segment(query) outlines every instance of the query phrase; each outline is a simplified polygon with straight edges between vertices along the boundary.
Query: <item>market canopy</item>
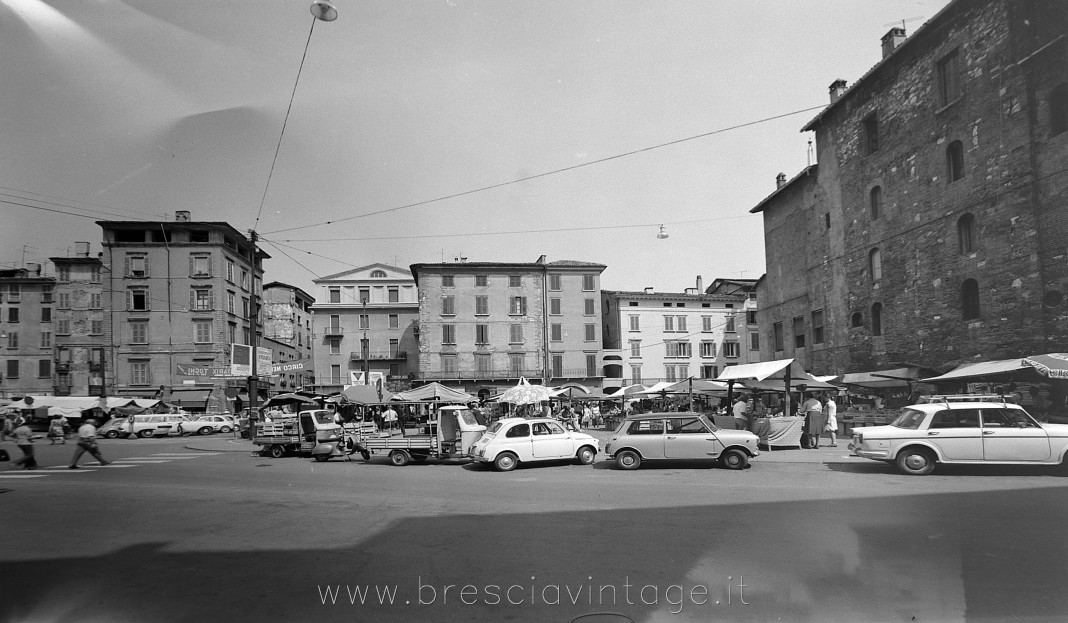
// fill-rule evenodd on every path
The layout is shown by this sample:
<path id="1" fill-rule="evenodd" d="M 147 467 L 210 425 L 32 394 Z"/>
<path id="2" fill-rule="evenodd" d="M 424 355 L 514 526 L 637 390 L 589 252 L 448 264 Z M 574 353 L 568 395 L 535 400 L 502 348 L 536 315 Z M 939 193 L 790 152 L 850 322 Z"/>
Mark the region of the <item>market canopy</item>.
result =
<path id="1" fill-rule="evenodd" d="M 805 372 L 801 377 L 792 377 L 790 381 L 792 390 L 796 391 L 800 391 L 802 387 L 807 391 L 817 390 L 820 391 L 839 391 L 844 389 L 836 385 L 822 381 Z M 762 380 L 747 380 L 742 383 L 744 389 L 757 391 L 778 392 L 786 391 L 785 383 L 785 379 L 779 378 L 770 378 Z"/>
<path id="2" fill-rule="evenodd" d="M 744 380 L 749 379 L 761 381 L 769 378 L 780 379 L 785 378 L 788 372 L 792 384 L 794 379 L 811 377 L 795 359 L 784 359 L 771 361 L 729 366 L 715 379 L 720 381 L 735 380 Z"/>
<path id="3" fill-rule="evenodd" d="M 412 402 L 428 401 L 433 402 L 462 403 L 477 402 L 478 398 L 465 392 L 448 387 L 436 382 L 432 382 L 411 390 L 394 394 L 392 399 L 395 401 Z"/>
<path id="4" fill-rule="evenodd" d="M 1034 368 L 1036 372 L 1051 379 L 1068 379 L 1068 353 L 1049 353 L 1049 354 L 1029 356 L 1021 361 L 1025 365 Z"/>
<path id="5" fill-rule="evenodd" d="M 1030 368 L 1021 358 L 1008 359 L 966 364 L 939 376 L 920 379 L 920 382 L 933 384 L 945 382 L 965 382 L 978 378 L 1012 374 Z"/>
<path id="6" fill-rule="evenodd" d="M 543 385 L 532 385 L 525 378 L 521 377 L 517 385 L 508 389 L 503 392 L 496 398 L 498 402 L 503 402 L 511 404 L 520 405 L 535 404 L 549 400 L 555 395 L 553 389 Z"/>
<path id="7" fill-rule="evenodd" d="M 691 379 L 693 378 L 677 382 L 669 386 L 666 390 L 669 393 L 687 393 L 691 391 L 695 393 L 726 392 L 728 388 L 726 383 L 705 379 Z"/>
<path id="8" fill-rule="evenodd" d="M 379 403 L 391 400 L 395 395 L 391 392 L 380 388 L 376 385 L 349 385 L 344 388 L 339 396 L 344 399 L 338 402 L 346 402 L 365 405 Z"/>
<path id="9" fill-rule="evenodd" d="M 935 371 L 914 365 L 904 367 L 868 372 L 851 373 L 843 375 L 840 382 L 844 384 L 868 388 L 889 388 L 898 387 L 903 388 L 908 387 L 910 382 L 917 382 L 922 377 Z"/>
<path id="10" fill-rule="evenodd" d="M 59 415 L 70 418 L 80 418 L 83 411 L 101 408 L 101 397 L 60 396 L 28 396 L 20 400 L 12 403 L 5 408 L 15 410 L 47 408 L 49 416 Z M 149 408 L 158 404 L 158 400 L 115 397 L 107 397 L 104 402 L 104 410 L 109 412 L 114 409 L 121 407 L 135 406 L 142 408 Z"/>
<path id="11" fill-rule="evenodd" d="M 638 393 L 646 395 L 655 395 L 668 392 L 670 387 L 674 385 L 674 382 L 666 381 L 659 381 L 652 386 Z"/>
<path id="12" fill-rule="evenodd" d="M 621 388 L 605 397 L 609 399 L 614 399 L 629 396 L 643 392 L 648 388 L 641 384 L 633 384 Z"/>

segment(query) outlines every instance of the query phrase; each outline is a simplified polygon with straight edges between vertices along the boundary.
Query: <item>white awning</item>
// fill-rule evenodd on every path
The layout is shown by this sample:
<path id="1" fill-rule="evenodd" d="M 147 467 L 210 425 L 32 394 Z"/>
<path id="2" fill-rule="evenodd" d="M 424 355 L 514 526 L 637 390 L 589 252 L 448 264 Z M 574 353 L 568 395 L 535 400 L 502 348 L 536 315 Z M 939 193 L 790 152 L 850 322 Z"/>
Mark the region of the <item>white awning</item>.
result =
<path id="1" fill-rule="evenodd" d="M 716 380 L 722 381 L 731 380 L 742 380 L 749 379 L 762 380 L 770 378 L 783 379 L 788 369 L 792 379 L 807 378 L 807 374 L 799 362 L 794 359 L 785 359 L 732 366 L 726 367 Z"/>
<path id="2" fill-rule="evenodd" d="M 1014 359 L 999 360 L 962 365 L 951 371 L 939 376 L 922 379 L 920 381 L 926 383 L 935 383 L 947 381 L 966 380 L 966 379 L 1011 373 L 1028 367 L 1021 358 L 1012 358 Z"/>

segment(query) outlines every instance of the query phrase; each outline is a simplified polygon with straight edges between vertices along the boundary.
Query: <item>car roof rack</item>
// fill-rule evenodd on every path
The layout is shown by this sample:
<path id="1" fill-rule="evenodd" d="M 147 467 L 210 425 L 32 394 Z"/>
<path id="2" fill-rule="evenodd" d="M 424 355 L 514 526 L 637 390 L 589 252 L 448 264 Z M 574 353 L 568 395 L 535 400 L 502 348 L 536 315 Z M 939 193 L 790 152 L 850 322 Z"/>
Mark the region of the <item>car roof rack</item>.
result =
<path id="1" fill-rule="evenodd" d="M 939 402 L 945 403 L 948 407 L 949 403 L 956 402 L 999 402 L 1005 405 L 1010 403 L 1015 404 L 1015 400 L 1010 397 L 1003 394 L 937 394 L 931 395 L 919 396 L 918 404 L 927 404 Z"/>

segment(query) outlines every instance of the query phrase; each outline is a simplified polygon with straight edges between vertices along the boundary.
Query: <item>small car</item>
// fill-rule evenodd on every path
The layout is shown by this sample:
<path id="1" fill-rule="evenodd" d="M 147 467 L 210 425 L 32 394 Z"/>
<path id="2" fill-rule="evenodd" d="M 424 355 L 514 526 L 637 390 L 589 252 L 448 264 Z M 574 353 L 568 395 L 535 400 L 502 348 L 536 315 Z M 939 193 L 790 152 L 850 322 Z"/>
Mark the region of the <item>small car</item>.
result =
<path id="1" fill-rule="evenodd" d="M 600 449 L 599 439 L 584 433 L 567 431 L 555 418 L 504 418 L 491 424 L 471 448 L 471 457 L 476 461 L 490 463 L 499 471 L 511 471 L 521 463 L 573 459 L 584 465 L 593 464 Z"/>
<path id="2" fill-rule="evenodd" d="M 637 469 L 646 460 L 709 460 L 718 462 L 723 467 L 737 470 L 747 468 L 750 459 L 759 455 L 759 437 L 750 431 L 719 429 L 702 414 L 690 412 L 665 412 L 630 415 L 623 420 L 606 443 L 605 452 L 607 457 L 615 460 L 618 467 L 627 470 Z"/>
<path id="3" fill-rule="evenodd" d="M 106 422 L 97 429 L 97 436 L 112 439 L 122 436 L 126 436 L 128 434 L 122 431 L 122 427 L 127 424 L 129 418 L 120 416 L 118 417 L 113 417 Z"/>
<path id="4" fill-rule="evenodd" d="M 204 415 L 192 420 L 188 420 L 184 421 L 179 424 L 179 434 L 186 435 L 190 435 L 194 434 L 205 435 L 211 434 L 215 432 L 226 433 L 233 431 L 235 427 L 235 423 L 232 417 L 220 415 Z"/>
<path id="5" fill-rule="evenodd" d="M 948 397 L 940 402 L 936 400 L 905 407 L 889 425 L 853 429 L 850 449 L 856 456 L 894 464 L 904 475 L 930 475 L 938 463 L 953 464 L 1015 464 L 1068 466 L 1065 455 L 1068 450 L 1068 424 L 1039 423 L 1021 406 L 1003 400 L 985 400 L 965 401 Z"/>
<path id="6" fill-rule="evenodd" d="M 189 420 L 185 414 L 146 414 L 131 415 L 121 426 L 119 434 L 131 437 L 135 436 L 145 438 L 160 436 L 179 436 L 180 425 Z"/>

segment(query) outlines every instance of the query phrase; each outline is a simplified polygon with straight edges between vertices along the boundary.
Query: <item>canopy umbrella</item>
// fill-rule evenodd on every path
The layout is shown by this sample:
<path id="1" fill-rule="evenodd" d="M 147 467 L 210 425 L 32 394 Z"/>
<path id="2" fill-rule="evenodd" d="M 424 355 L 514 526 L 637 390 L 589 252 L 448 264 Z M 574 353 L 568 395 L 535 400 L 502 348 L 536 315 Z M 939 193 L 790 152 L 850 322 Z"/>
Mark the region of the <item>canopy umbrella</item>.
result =
<path id="1" fill-rule="evenodd" d="M 352 385 L 344 387 L 340 395 L 343 399 L 341 402 L 346 402 L 365 405 L 379 403 L 391 400 L 395 394 L 375 385 Z"/>
<path id="2" fill-rule="evenodd" d="M 535 404 L 550 400 L 554 394 L 552 389 L 543 385 L 531 385 L 525 378 L 521 377 L 518 384 L 514 387 L 510 388 L 502 393 L 497 398 L 498 402 L 504 402 L 518 405 Z"/>
<path id="3" fill-rule="evenodd" d="M 1068 379 L 1068 353 L 1048 353 L 1050 354 L 1035 355 L 1024 358 L 1022 363 L 1033 368 L 1040 374 L 1051 379 L 1060 379 L 1064 380 Z"/>
<path id="4" fill-rule="evenodd" d="M 448 387 L 436 382 L 432 382 L 411 390 L 394 394 L 392 400 L 408 402 L 425 402 L 468 403 L 478 401 L 477 397 L 456 389 Z"/>
<path id="5" fill-rule="evenodd" d="M 621 388 L 613 393 L 607 395 L 606 398 L 611 399 L 620 398 L 643 392 L 648 388 L 641 384 L 633 384 Z"/>

